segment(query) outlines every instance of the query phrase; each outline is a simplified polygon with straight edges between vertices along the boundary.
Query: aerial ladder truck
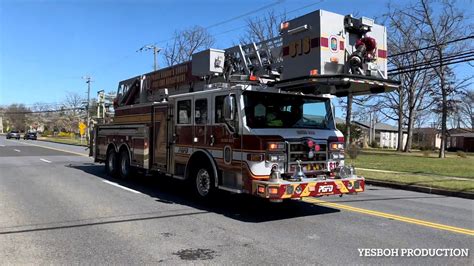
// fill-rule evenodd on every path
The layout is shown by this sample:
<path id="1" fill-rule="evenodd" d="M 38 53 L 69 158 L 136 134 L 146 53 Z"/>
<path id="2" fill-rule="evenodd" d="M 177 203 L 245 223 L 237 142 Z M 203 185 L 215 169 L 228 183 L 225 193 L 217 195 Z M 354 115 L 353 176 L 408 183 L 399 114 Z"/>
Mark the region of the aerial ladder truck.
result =
<path id="1" fill-rule="evenodd" d="M 388 92 L 398 88 L 399 82 L 387 79 L 387 45 L 386 28 L 365 17 L 356 18 L 351 15 L 345 16 L 322 10 L 318 10 L 282 23 L 280 36 L 263 42 L 236 46 L 223 50 L 209 49 L 193 54 L 190 61 L 123 80 L 119 84 L 115 101 L 115 115 L 112 123 L 96 125 L 93 138 L 93 154 L 95 161 L 105 163 L 106 172 L 110 175 L 128 179 L 136 171 L 186 180 L 198 197 L 207 198 L 217 190 L 250 194 L 276 202 L 284 200 L 329 195 L 353 194 L 365 191 L 364 177 L 356 175 L 354 168 L 344 164 L 344 136 L 336 127 L 334 109 L 330 98 Z"/>

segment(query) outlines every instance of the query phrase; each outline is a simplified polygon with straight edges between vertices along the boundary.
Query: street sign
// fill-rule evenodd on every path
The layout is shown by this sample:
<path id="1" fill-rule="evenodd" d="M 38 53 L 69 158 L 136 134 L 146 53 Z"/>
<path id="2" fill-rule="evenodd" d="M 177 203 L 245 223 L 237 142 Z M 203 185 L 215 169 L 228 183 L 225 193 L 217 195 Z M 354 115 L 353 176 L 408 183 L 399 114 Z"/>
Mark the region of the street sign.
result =
<path id="1" fill-rule="evenodd" d="M 79 124 L 79 128 L 80 134 L 82 137 L 85 133 L 85 130 L 87 127 L 85 123 L 81 122 Z"/>

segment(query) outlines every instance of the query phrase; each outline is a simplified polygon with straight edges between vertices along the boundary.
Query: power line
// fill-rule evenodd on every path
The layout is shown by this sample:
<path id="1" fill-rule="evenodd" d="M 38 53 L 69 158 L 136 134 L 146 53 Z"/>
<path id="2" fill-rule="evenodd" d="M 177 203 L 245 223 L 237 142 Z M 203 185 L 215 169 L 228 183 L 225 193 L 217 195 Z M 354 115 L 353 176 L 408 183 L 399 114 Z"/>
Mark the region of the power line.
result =
<path id="1" fill-rule="evenodd" d="M 472 61 L 474 61 L 474 57 L 470 57 L 470 58 L 460 60 L 456 60 L 449 62 L 445 63 L 445 62 L 442 63 L 440 62 L 434 65 L 432 64 L 427 63 L 426 66 L 419 68 L 401 71 L 399 71 L 395 73 L 389 73 L 388 75 L 392 76 L 406 73 L 424 70 L 437 67 L 440 67 L 441 65 L 446 66 L 454 64 L 462 63 Z"/>
<path id="2" fill-rule="evenodd" d="M 275 2 L 277 3 L 268 4 L 259 8 L 245 13 L 232 18 L 203 27 L 205 30 L 215 27 L 220 26 L 229 22 L 248 16 L 254 13 L 257 13 L 261 11 L 269 8 L 282 3 L 285 0 L 279 0 Z M 174 37 L 173 37 L 166 39 L 155 42 L 156 44 L 161 43 L 165 43 L 174 39 Z M 321 2 L 325 0 L 320 1 Z"/>
<path id="3" fill-rule="evenodd" d="M 84 110 L 84 108 L 65 108 L 67 109 L 51 110 L 35 111 L 31 111 L 13 112 L 4 112 L 3 114 L 9 115 L 20 114 L 28 114 L 43 113 L 47 113 L 62 112 L 69 111 L 80 110 Z"/>
<path id="4" fill-rule="evenodd" d="M 276 16 L 276 17 L 280 18 L 288 14 L 296 12 L 316 5 L 321 3 L 325 1 L 326 0 L 320 0 L 295 9 L 289 11 L 284 14 Z M 123 62 L 135 54 L 130 54 L 125 56 L 124 55 L 121 59 L 115 60 L 113 62 L 105 64 L 104 66 L 110 66 L 119 64 Z M 211 35 L 215 37 L 221 35 L 241 29 L 247 27 L 247 25 L 241 25 L 241 26 L 233 28 L 232 29 L 217 33 Z M 165 43 L 174 39 L 174 37 L 166 39 L 164 39 L 153 43 L 156 45 L 157 44 L 161 44 Z M 252 12 L 246 12 L 247 16 L 253 13 L 255 13 L 263 10 L 262 7 Z M 215 26 L 213 25 L 221 25 L 224 23 L 216 23 L 205 27 L 203 28 L 208 29 L 210 28 Z M 259 23 L 267 21 L 269 20 L 267 19 L 263 19 L 259 21 L 257 22 Z M 239 15 L 237 17 L 241 18 L 246 16 Z M 271 5 L 267 5 L 263 7 L 269 8 L 267 6 Z M 272 4 L 271 6 L 274 6 L 276 4 Z M 231 20 L 237 20 L 235 19 L 228 19 Z M 280 1 L 278 1 L 278 4 L 280 4 Z M 109 68 L 105 68 L 109 70 L 111 69 Z M 227 23 L 226 21 L 223 22 Z"/>
<path id="5" fill-rule="evenodd" d="M 247 16 L 264 10 L 268 8 L 273 7 L 280 4 L 284 2 L 286 0 L 278 0 L 270 4 L 268 4 L 252 11 L 250 11 L 232 18 L 213 24 L 205 27 L 205 29 L 209 29 L 215 27 L 220 26 L 224 24 L 228 23 Z"/>
<path id="6" fill-rule="evenodd" d="M 402 55 L 412 53 L 419 51 L 425 50 L 437 47 L 437 46 L 441 46 L 445 45 L 462 41 L 474 38 L 474 35 L 469 35 L 471 36 L 468 36 L 454 40 L 445 42 L 444 43 L 427 46 L 425 47 L 399 53 L 391 55 L 388 57 L 393 57 Z"/>
<path id="7" fill-rule="evenodd" d="M 284 14 L 276 16 L 280 18 L 288 14 L 296 12 L 313 6 L 321 3 L 325 1 L 326 0 L 319 0 L 319 1 L 300 7 L 289 11 Z M 243 26 L 235 27 L 235 28 L 214 34 L 210 35 L 216 36 L 224 34 L 230 32 L 235 31 L 242 28 L 247 27 L 247 25 L 241 25 Z M 260 10 L 258 9 L 251 12 L 247 12 L 245 16 L 240 15 L 239 18 L 245 17 L 253 13 L 256 13 L 261 11 L 264 9 Z M 209 26 L 204 27 L 204 29 L 208 29 L 213 27 L 222 25 L 223 23 L 216 23 Z M 172 40 L 175 38 L 171 37 L 173 38 L 170 38 L 158 41 L 155 43 L 164 43 Z M 268 21 L 268 19 L 264 19 L 257 22 L 258 23 Z M 228 20 L 231 21 L 236 20 L 233 18 Z M 267 5 L 270 6 L 275 6 L 273 5 Z M 269 7 L 265 6 L 266 7 L 265 9 Z M 227 23 L 225 20 L 224 23 Z"/>
<path id="8" fill-rule="evenodd" d="M 412 69 L 420 66 L 424 66 L 437 64 L 442 62 L 449 62 L 453 60 L 465 59 L 474 56 L 474 51 L 467 51 L 469 52 L 465 52 L 447 56 L 442 59 L 438 58 L 434 59 L 430 61 L 425 61 L 405 66 L 400 66 L 400 67 L 388 70 L 388 72 L 396 72 L 398 71 Z"/>
<path id="9" fill-rule="evenodd" d="M 280 15 L 274 16 L 277 18 L 281 18 L 287 15 L 288 14 L 296 12 L 313 6 L 321 3 L 325 1 L 326 0 L 319 0 L 319 1 L 309 4 L 293 10 L 291 10 Z M 217 36 L 221 35 L 231 32 L 247 27 L 249 25 L 242 25 L 225 31 L 213 34 L 210 35 Z M 268 18 L 265 19 L 257 20 L 256 23 L 268 22 Z"/>

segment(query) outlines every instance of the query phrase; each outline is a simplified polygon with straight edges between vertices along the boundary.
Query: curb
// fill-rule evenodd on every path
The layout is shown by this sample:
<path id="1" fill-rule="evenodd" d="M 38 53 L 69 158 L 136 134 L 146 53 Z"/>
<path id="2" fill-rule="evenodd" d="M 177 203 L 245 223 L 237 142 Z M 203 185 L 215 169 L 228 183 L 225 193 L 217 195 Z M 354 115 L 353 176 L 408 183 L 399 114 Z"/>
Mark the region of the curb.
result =
<path id="1" fill-rule="evenodd" d="M 60 142 L 52 141 L 45 139 L 37 139 L 37 141 L 41 141 L 46 142 L 60 144 L 73 146 L 82 147 L 89 147 L 86 145 L 75 144 L 69 143 L 64 143 Z"/>
<path id="2" fill-rule="evenodd" d="M 365 182 L 366 184 L 379 186 L 392 188 L 397 189 L 406 190 L 425 193 L 431 194 L 435 194 L 447 196 L 463 198 L 470 199 L 474 199 L 474 193 L 466 192 L 460 192 L 447 190 L 436 188 L 425 187 L 419 186 L 409 185 L 401 183 L 389 182 L 366 179 Z"/>

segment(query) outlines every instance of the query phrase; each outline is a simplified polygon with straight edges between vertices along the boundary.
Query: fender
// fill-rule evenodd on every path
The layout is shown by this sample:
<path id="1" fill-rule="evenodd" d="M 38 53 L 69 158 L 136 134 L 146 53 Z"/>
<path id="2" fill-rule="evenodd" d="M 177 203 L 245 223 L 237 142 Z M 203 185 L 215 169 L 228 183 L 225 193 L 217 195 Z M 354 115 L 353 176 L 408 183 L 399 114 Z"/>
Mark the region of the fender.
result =
<path id="1" fill-rule="evenodd" d="M 214 174 L 215 179 L 215 183 L 216 189 L 218 186 L 218 179 L 217 166 L 211 154 L 206 150 L 200 149 L 196 149 L 190 157 L 187 162 L 185 171 L 184 176 L 187 177 L 188 175 L 189 163 L 193 157 L 194 156 L 198 153 L 201 152 L 207 156 L 208 160 L 211 164 L 212 170 Z"/>
<path id="2" fill-rule="evenodd" d="M 116 151 L 118 153 L 119 153 L 121 148 L 124 146 L 126 147 L 124 148 L 128 151 L 130 160 L 130 164 L 132 164 L 132 157 L 133 159 L 130 149 L 131 148 L 127 145 L 129 144 L 123 143 L 121 143 L 118 147 Z"/>
<path id="3" fill-rule="evenodd" d="M 115 143 L 112 142 L 107 145 L 106 153 L 110 148 L 111 146 L 116 153 L 118 152 L 118 151 L 117 147 Z"/>

